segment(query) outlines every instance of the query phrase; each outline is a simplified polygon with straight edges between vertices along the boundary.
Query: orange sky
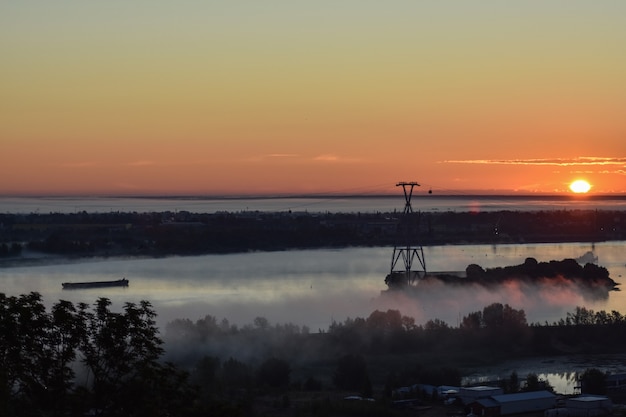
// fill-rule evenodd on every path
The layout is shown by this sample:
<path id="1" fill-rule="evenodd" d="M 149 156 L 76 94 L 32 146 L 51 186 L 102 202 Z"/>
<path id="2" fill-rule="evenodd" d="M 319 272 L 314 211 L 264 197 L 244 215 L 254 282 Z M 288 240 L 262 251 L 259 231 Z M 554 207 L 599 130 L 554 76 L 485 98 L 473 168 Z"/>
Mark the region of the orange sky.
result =
<path id="1" fill-rule="evenodd" d="M 626 193 L 626 23 L 625 1 L 424 2 L 332 1 L 306 2 L 169 2 L 156 0 L 129 2 L 32 1 L 0 3 L 0 194 L 279 194 L 333 192 L 394 192 L 397 181 L 416 181 L 439 192 L 567 192 L 569 182 L 581 177 L 592 183 L 591 193 Z"/>

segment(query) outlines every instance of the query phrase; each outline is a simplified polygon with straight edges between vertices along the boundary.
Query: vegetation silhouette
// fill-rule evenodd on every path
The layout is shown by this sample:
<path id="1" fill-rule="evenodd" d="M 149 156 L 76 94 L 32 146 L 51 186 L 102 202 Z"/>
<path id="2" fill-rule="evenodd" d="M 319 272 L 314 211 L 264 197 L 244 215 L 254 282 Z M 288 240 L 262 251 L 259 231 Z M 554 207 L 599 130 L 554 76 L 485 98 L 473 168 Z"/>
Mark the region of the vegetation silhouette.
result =
<path id="1" fill-rule="evenodd" d="M 178 319 L 169 323 L 162 340 L 155 324 L 156 313 L 147 301 L 124 304 L 119 311 L 113 311 L 110 300 L 101 298 L 91 305 L 60 300 L 47 310 L 39 293 L 11 297 L 0 294 L 0 416 L 78 416 L 87 414 L 103 416 L 197 416 L 204 415 L 229 416 L 281 414 L 290 408 L 296 415 L 399 415 L 389 407 L 396 388 L 417 383 L 460 386 L 463 369 L 506 359 L 572 353 L 621 353 L 626 337 L 626 317 L 618 312 L 592 311 L 581 306 L 555 323 L 527 324 L 525 312 L 505 304 L 495 303 L 466 315 L 455 328 L 438 319 L 432 319 L 421 325 L 396 310 L 374 311 L 366 318 L 346 319 L 343 323 L 334 322 L 327 330 L 311 333 L 309 329 L 292 324 L 272 324 L 260 316 L 252 324 L 239 327 L 209 315 L 197 321 Z M 606 374 L 592 369 L 582 375 L 590 392 L 601 392 Z M 511 391 L 519 389 L 519 379 L 515 373 L 501 385 Z M 346 396 L 377 399 L 371 404 L 365 400 L 349 406 L 340 400 Z M 545 385 L 529 374 L 525 389 L 545 389 Z M 439 400 L 421 395 L 425 401 Z"/>
<path id="2" fill-rule="evenodd" d="M 83 415 L 88 412 L 104 416 L 165 415 L 169 410 L 176 411 L 184 408 L 193 395 L 191 387 L 184 383 L 185 374 L 170 364 L 162 363 L 158 360 L 164 351 L 154 321 L 155 313 L 148 302 L 143 301 L 139 304 L 125 303 L 122 312 L 112 312 L 109 299 L 101 298 L 91 307 L 83 303 L 75 305 L 67 301 L 60 301 L 54 304 L 50 312 L 46 311 L 40 293 L 29 293 L 15 298 L 0 294 L 0 396 L 0 414 L 9 416 L 58 415 Z"/>
<path id="3" fill-rule="evenodd" d="M 433 285 L 437 282 L 452 286 L 481 286 L 487 288 L 492 288 L 512 282 L 531 288 L 543 286 L 572 287 L 588 299 L 607 299 L 610 291 L 619 291 L 618 283 L 611 278 L 607 269 L 589 262 L 582 265 L 575 259 L 554 260 L 547 262 L 539 262 L 534 258 L 528 257 L 523 264 L 510 266 L 484 269 L 479 265 L 471 264 L 466 267 L 465 276 L 450 274 L 434 273 L 428 274 L 419 281 L 420 287 Z M 401 273 L 388 274 L 385 281 L 391 290 L 407 288 L 405 274 Z"/>
<path id="4" fill-rule="evenodd" d="M 156 256 L 243 252 L 255 250 L 269 251 L 291 249 L 358 246 L 387 246 L 397 243 L 401 215 L 397 212 L 381 213 L 348 213 L 270 212 L 253 211 L 206 213 L 176 212 L 128 213 L 122 212 L 94 213 L 84 211 L 73 213 L 38 213 L 22 214 L 0 213 L 3 232 L 0 236 L 0 258 L 14 263 L 24 249 L 62 256 L 84 257 L 103 256 Z M 421 213 L 418 233 L 422 245 L 485 243 L 489 244 L 545 242 L 594 242 L 626 239 L 626 212 L 613 210 L 552 210 L 548 211 L 441 212 Z"/>

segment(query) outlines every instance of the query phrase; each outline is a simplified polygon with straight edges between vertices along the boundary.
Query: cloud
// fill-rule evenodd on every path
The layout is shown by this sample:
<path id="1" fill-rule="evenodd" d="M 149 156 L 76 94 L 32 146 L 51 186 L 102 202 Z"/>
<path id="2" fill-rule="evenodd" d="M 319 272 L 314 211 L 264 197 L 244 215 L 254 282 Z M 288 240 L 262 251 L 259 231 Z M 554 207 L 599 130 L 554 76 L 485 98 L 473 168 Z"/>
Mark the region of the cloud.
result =
<path id="1" fill-rule="evenodd" d="M 340 156 L 333 154 L 322 154 L 317 156 L 313 157 L 313 162 L 330 163 L 355 163 L 362 162 L 362 160 L 358 158 L 353 158 Z"/>
<path id="2" fill-rule="evenodd" d="M 271 158 L 292 158 L 300 156 L 298 154 L 280 153 L 272 153 L 274 154 L 270 154 L 266 155 L 266 157 Z"/>
<path id="3" fill-rule="evenodd" d="M 246 162 L 256 162 L 272 160 L 276 161 L 277 160 L 292 160 L 300 158 L 300 154 L 286 153 L 268 153 L 270 154 L 255 155 L 243 158 L 241 161 Z"/>
<path id="4" fill-rule="evenodd" d="M 472 164 L 499 165 L 522 165 L 545 166 L 596 166 L 619 165 L 626 165 L 626 157 L 578 157 L 574 158 L 551 158 L 545 159 L 541 158 L 537 159 L 485 159 L 463 160 L 449 160 L 439 161 L 442 163 Z"/>
<path id="5" fill-rule="evenodd" d="M 314 161 L 329 162 L 337 162 L 341 159 L 337 156 L 332 154 L 323 154 L 325 155 L 320 155 L 313 158 Z"/>
<path id="6" fill-rule="evenodd" d="M 610 171 L 606 170 L 600 171 L 597 173 L 602 174 L 613 174 L 622 175 L 626 175 L 626 170 L 624 169 L 617 169 L 619 170 Z"/>
<path id="7" fill-rule="evenodd" d="M 301 163 L 352 163 L 361 162 L 361 160 L 357 158 L 351 158 L 337 155 L 332 153 L 322 154 L 315 156 L 308 156 L 290 153 L 273 153 L 254 156 L 244 159 L 244 161 L 253 161 L 257 162 L 262 161 L 287 161 Z"/>

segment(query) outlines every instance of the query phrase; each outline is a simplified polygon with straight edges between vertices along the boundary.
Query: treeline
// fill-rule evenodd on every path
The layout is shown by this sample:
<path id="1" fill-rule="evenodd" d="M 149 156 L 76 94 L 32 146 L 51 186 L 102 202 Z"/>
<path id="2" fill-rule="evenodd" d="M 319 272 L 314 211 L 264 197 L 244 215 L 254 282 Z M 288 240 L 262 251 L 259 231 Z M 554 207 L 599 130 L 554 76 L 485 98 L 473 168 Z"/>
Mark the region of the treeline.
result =
<path id="1" fill-rule="evenodd" d="M 438 385 L 460 385 L 462 369 L 491 365 L 496 361 L 524 357 L 580 353 L 588 354 L 621 353 L 626 342 L 626 317 L 617 311 L 605 312 L 579 307 L 554 323 L 528 323 L 523 309 L 516 309 L 506 304 L 495 303 L 462 317 L 458 326 L 454 327 L 439 319 L 432 319 L 422 324 L 396 310 L 375 311 L 365 318 L 350 318 L 313 333 L 308 328 L 290 324 L 271 324 L 260 316 L 253 323 L 239 327 L 209 315 L 195 322 L 185 319 L 172 321 L 167 325 L 164 339 L 168 348 L 167 357 L 187 369 L 195 369 L 195 364 L 208 358 L 218 364 L 235 359 L 250 366 L 261 363 L 268 358 L 278 358 L 289 364 L 292 370 L 290 386 L 301 389 L 319 386 L 328 389 L 340 387 L 335 379 L 339 358 L 354 357 L 354 362 L 362 361 L 367 377 L 354 378 L 385 390 L 388 396 L 393 388 L 419 383 Z M 212 373 L 212 381 L 217 384 L 225 371 L 217 366 Z M 354 383 L 348 388 L 366 396 L 370 391 Z"/>
<path id="2" fill-rule="evenodd" d="M 284 410 L 290 408 L 298 415 L 332 415 L 341 404 L 329 402 L 333 392 L 358 394 L 379 399 L 375 415 L 391 415 L 386 408 L 394 388 L 411 384 L 460 385 L 463 368 L 515 357 L 576 352 L 593 353 L 622 352 L 626 337 L 626 317 L 618 312 L 598 312 L 580 307 L 555 323 L 528 324 L 525 313 L 506 304 L 495 303 L 466 315 L 455 328 L 436 318 L 421 324 L 396 310 L 374 311 L 366 318 L 350 318 L 313 333 L 307 327 L 290 324 L 272 324 L 262 316 L 241 327 L 209 315 L 194 322 L 187 319 L 174 320 L 167 325 L 162 340 L 155 324 L 156 313 L 148 302 L 127 303 L 116 312 L 107 298 L 100 298 L 92 305 L 59 301 L 48 310 L 37 292 L 12 298 L 0 294 L 0 416 L 80 416 L 84 415 L 119 416 L 237 416 L 258 414 L 258 407 Z M 307 401 L 295 401 L 305 393 L 312 393 Z"/>
<path id="3" fill-rule="evenodd" d="M 512 282 L 533 286 L 550 285 L 560 286 L 568 284 L 580 291 L 583 295 L 592 299 L 607 299 L 610 291 L 618 290 L 618 283 L 609 277 L 608 269 L 587 261 L 584 266 L 575 259 L 552 260 L 548 262 L 539 262 L 534 258 L 528 257 L 523 264 L 517 265 L 484 269 L 479 265 L 471 264 L 466 267 L 466 277 L 448 274 L 430 274 L 420 280 L 420 286 L 428 285 L 435 281 L 454 286 L 471 286 L 478 285 L 488 288 L 492 288 Z M 402 272 L 394 272 L 387 275 L 385 281 L 390 289 L 404 289 L 407 284 L 406 274 Z"/>
<path id="4" fill-rule="evenodd" d="M 234 354 L 241 359 L 253 361 L 263 356 L 277 356 L 289 358 L 307 358 L 328 359 L 342 354 L 358 352 L 368 355 L 398 354 L 455 352 L 463 345 L 463 351 L 490 351 L 494 353 L 533 355 L 556 354 L 577 351 L 583 353 L 607 353 L 620 352 L 626 340 L 626 316 L 616 311 L 595 311 L 579 306 L 563 318 L 551 323 L 528 323 L 524 309 L 516 309 L 506 304 L 494 303 L 478 311 L 472 312 L 462 317 L 458 326 L 454 327 L 439 319 L 431 319 L 422 324 L 416 324 L 414 318 L 403 315 L 397 310 L 374 311 L 366 318 L 348 318 L 342 322 L 333 322 L 328 329 L 311 332 L 308 327 L 291 324 L 281 324 L 271 325 L 265 318 L 257 317 L 253 323 L 240 327 L 209 315 L 194 322 L 188 319 L 178 319 L 166 324 L 165 341 L 171 349 L 168 354 L 178 362 L 183 362 L 199 353 L 204 354 L 209 350 L 212 354 L 223 357 Z"/>
<path id="5" fill-rule="evenodd" d="M 22 252 L 22 246 L 21 244 L 16 242 L 12 242 L 11 244 L 4 243 L 0 243 L 0 257 L 10 257 L 19 256 Z"/>
<path id="6" fill-rule="evenodd" d="M 252 250 L 280 250 L 292 248 L 304 248 L 394 245 L 407 229 L 411 231 L 411 236 L 424 245 L 456 243 L 515 243 L 626 240 L 626 211 L 574 210 L 555 210 L 551 211 L 521 212 L 517 211 L 417 213 L 408 218 L 399 213 L 332 213 L 282 212 L 192 213 L 187 211 L 154 213 L 100 213 L 0 214 L 0 242 L 53 254 L 87 256 L 195 254 L 240 252 Z"/>

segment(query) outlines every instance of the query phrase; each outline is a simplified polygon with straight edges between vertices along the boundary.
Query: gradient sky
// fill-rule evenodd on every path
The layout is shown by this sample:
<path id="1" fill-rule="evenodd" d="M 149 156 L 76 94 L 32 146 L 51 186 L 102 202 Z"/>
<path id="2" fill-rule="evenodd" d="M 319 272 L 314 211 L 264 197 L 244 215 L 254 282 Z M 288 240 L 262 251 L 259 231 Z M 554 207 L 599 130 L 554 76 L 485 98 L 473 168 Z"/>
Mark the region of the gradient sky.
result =
<path id="1" fill-rule="evenodd" d="M 397 181 L 417 181 L 437 192 L 566 192 L 569 182 L 583 177 L 593 185 L 592 193 L 626 193 L 626 1 L 364 1 L 75 1 L 44 1 L 0 2 L 0 194 L 264 194 L 338 192 L 394 192 Z"/>

